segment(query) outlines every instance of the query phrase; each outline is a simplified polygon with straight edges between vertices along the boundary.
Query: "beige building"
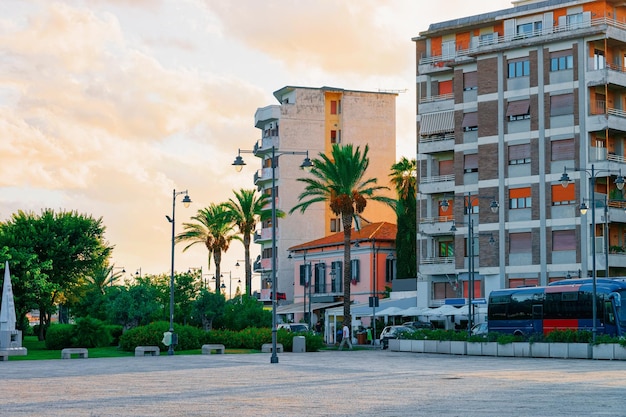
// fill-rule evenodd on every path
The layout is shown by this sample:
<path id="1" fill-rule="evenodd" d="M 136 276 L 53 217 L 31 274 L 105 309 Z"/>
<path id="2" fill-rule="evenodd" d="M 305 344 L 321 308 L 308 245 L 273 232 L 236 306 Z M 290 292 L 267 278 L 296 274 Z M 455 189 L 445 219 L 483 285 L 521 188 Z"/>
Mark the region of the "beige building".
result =
<path id="1" fill-rule="evenodd" d="M 420 306 L 438 306 L 450 299 L 484 298 L 494 289 L 547 284 L 571 276 L 623 276 L 626 266 L 626 218 L 623 192 L 618 185 L 626 167 L 626 9 L 624 1 L 600 0 L 519 0 L 508 9 L 433 24 L 415 39 L 417 61 L 419 224 L 418 236 L 419 260 L 418 289 Z M 571 181 L 565 188 L 560 182 L 565 172 Z M 591 208 L 588 213 L 578 209 L 582 203 Z"/>
<path id="2" fill-rule="evenodd" d="M 289 153 L 308 151 L 311 159 L 315 158 L 321 153 L 329 153 L 333 143 L 352 144 L 363 148 L 368 144 L 370 163 L 366 176 L 378 178 L 378 184 L 388 186 L 391 165 L 395 162 L 396 144 L 395 93 L 354 91 L 328 87 L 316 88 L 286 86 L 273 93 L 279 103 L 258 109 L 255 114 L 255 125 L 261 132 L 261 137 L 254 146 L 254 154 L 261 159 L 261 168 L 254 174 L 254 183 L 262 192 L 271 193 L 272 181 L 272 148 L 276 155 L 274 167 L 276 207 L 287 215 L 283 218 L 279 218 L 276 227 L 277 292 L 284 293 L 287 301 L 294 301 L 294 269 L 287 248 L 341 231 L 340 219 L 331 212 L 328 204 L 313 205 L 303 214 L 299 212 L 289 215 L 288 211 L 298 203 L 298 197 L 305 185 L 296 180 L 307 174 L 299 168 L 305 155 Z M 271 296 L 272 264 L 272 227 L 269 221 L 263 223 L 261 228 L 255 235 L 255 243 L 261 244 L 261 256 L 254 265 L 254 271 L 262 274 L 261 285 L 261 299 L 266 300 Z M 369 203 L 362 217 L 370 222 L 385 221 L 395 223 L 395 214 L 392 209 L 378 203 Z M 387 195 L 393 197 L 394 193 L 391 189 Z"/>

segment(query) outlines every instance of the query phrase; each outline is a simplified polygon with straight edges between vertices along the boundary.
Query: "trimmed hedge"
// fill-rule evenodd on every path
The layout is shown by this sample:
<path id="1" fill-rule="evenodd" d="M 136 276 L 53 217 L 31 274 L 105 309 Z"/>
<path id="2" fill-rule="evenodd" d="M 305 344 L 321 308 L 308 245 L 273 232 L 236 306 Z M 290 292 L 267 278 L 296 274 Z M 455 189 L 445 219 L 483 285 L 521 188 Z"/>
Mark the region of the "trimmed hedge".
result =
<path id="1" fill-rule="evenodd" d="M 46 348 L 50 350 L 59 350 L 68 347 L 81 347 L 88 348 L 110 346 L 113 339 L 111 335 L 111 327 L 106 325 L 100 320 L 88 317 L 84 317 L 77 320 L 76 324 L 54 324 L 49 326 L 46 333 Z"/>
<path id="2" fill-rule="evenodd" d="M 178 341 L 177 350 L 189 350 L 200 349 L 203 344 L 222 344 L 229 349 L 247 349 L 260 350 L 262 345 L 266 343 L 271 343 L 272 339 L 271 329 L 265 328 L 247 328 L 240 331 L 224 330 L 212 330 L 207 332 L 191 326 L 181 326 L 174 324 L 174 330 L 178 335 Z M 151 345 L 158 346 L 165 351 L 168 347 L 162 345 L 163 333 L 169 330 L 169 322 L 158 322 L 145 326 L 137 327 L 127 331 L 120 337 L 120 348 L 126 351 L 134 351 L 135 347 Z M 309 333 L 297 333 L 289 332 L 280 328 L 277 333 L 277 343 L 281 343 L 286 351 L 292 351 L 293 337 L 302 335 L 306 337 L 306 345 L 307 351 L 317 351 L 324 346 L 322 336 Z"/>

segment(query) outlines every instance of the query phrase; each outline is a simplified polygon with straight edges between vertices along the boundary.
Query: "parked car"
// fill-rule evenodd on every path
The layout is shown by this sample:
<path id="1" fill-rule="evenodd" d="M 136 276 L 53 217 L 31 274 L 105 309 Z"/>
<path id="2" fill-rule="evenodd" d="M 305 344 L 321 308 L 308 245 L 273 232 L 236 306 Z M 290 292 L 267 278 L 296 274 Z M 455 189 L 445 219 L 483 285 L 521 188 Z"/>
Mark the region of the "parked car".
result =
<path id="1" fill-rule="evenodd" d="M 401 325 L 394 325 L 392 326 L 386 326 L 382 331 L 380 337 L 380 344 L 383 350 L 384 349 L 388 348 L 389 339 L 401 339 L 403 336 L 403 334 L 416 332 L 413 327 Z"/>
<path id="2" fill-rule="evenodd" d="M 289 332 L 308 332 L 309 330 L 308 326 L 307 324 L 299 323 L 283 323 L 278 325 L 278 329 L 284 329 L 288 331 Z"/>
<path id="3" fill-rule="evenodd" d="M 404 326 L 408 326 L 412 327 L 416 329 L 434 329 L 433 323 L 429 322 L 417 321 L 413 321 L 411 322 L 407 322 L 403 323 Z"/>
<path id="4" fill-rule="evenodd" d="M 487 322 L 484 322 L 476 324 L 471 328 L 471 335 L 484 336 L 488 335 L 488 326 Z"/>

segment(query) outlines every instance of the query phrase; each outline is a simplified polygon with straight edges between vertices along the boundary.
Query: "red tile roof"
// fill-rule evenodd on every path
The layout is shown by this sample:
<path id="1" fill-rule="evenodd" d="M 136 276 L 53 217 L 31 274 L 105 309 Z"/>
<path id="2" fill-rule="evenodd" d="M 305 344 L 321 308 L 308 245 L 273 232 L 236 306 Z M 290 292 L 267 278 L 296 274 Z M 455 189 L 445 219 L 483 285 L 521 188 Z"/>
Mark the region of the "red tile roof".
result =
<path id="1" fill-rule="evenodd" d="M 381 241 L 395 241 L 397 230 L 397 225 L 386 222 L 379 222 L 365 225 L 359 230 L 352 229 L 351 240 L 353 242 L 357 241 L 361 242 L 374 240 Z M 311 249 L 328 246 L 343 246 L 344 236 L 344 232 L 342 231 L 337 233 L 318 239 L 298 245 L 292 247 L 287 250 L 292 251 L 296 251 L 306 249 Z"/>

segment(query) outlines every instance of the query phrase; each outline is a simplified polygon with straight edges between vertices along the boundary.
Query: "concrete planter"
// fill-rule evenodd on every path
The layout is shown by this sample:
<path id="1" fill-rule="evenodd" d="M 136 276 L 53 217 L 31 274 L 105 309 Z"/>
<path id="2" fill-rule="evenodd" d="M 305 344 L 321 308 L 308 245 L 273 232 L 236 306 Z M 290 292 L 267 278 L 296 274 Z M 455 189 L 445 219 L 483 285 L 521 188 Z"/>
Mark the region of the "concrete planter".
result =
<path id="1" fill-rule="evenodd" d="M 411 340 L 399 340 L 399 351 L 404 352 L 411 352 L 411 348 L 412 342 Z"/>
<path id="2" fill-rule="evenodd" d="M 550 347 L 550 343 L 532 343 L 530 347 L 531 351 L 531 356 L 537 358 L 547 358 L 549 357 Z"/>
<path id="3" fill-rule="evenodd" d="M 591 359 L 591 352 L 590 345 L 586 343 L 568 343 L 568 353 L 567 358 L 576 359 Z"/>
<path id="4" fill-rule="evenodd" d="M 424 353 L 437 353 L 437 349 L 439 341 L 433 340 L 424 340 Z"/>
<path id="5" fill-rule="evenodd" d="M 568 358 L 568 343 L 550 343 L 549 350 L 548 354 L 550 358 Z"/>
<path id="6" fill-rule="evenodd" d="M 396 339 L 389 339 L 388 342 L 388 349 L 391 351 L 400 351 L 400 340 Z"/>
<path id="7" fill-rule="evenodd" d="M 512 343 L 509 343 L 505 344 L 497 344 L 497 356 L 502 357 L 513 357 L 514 355 L 514 347 Z"/>
<path id="8" fill-rule="evenodd" d="M 626 360 L 626 347 L 622 346 L 618 344 L 614 344 L 614 359 L 617 360 Z"/>
<path id="9" fill-rule="evenodd" d="M 597 359 L 612 360 L 615 358 L 614 353 L 614 344 L 601 344 L 597 345 L 593 345 L 592 349 L 593 353 L 593 359 Z"/>
<path id="10" fill-rule="evenodd" d="M 467 343 L 463 341 L 451 341 L 450 344 L 450 354 L 459 355 L 466 355 L 467 353 Z"/>
<path id="11" fill-rule="evenodd" d="M 437 353 L 444 354 L 450 354 L 451 352 L 451 341 L 438 341 L 437 344 Z"/>
<path id="12" fill-rule="evenodd" d="M 482 356 L 482 343 L 478 342 L 467 342 L 466 345 L 466 354 L 470 356 Z"/>
<path id="13" fill-rule="evenodd" d="M 498 354 L 498 343 L 496 342 L 483 342 L 482 345 L 482 356 L 497 356 Z"/>
<path id="14" fill-rule="evenodd" d="M 513 349 L 513 353 L 515 357 L 531 357 L 531 348 L 529 343 L 525 342 L 514 342 L 512 343 Z"/>
<path id="15" fill-rule="evenodd" d="M 424 353 L 424 340 L 412 340 L 411 347 L 411 352 L 420 353 Z"/>

